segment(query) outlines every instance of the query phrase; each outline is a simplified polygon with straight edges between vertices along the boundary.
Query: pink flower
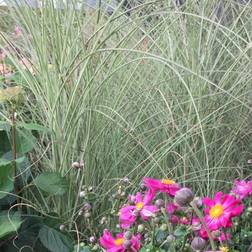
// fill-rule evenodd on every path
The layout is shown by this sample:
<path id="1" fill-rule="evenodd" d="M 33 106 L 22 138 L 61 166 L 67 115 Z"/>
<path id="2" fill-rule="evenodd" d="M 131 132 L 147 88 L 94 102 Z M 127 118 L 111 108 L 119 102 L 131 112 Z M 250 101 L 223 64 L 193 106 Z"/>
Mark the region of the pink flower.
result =
<path id="1" fill-rule="evenodd" d="M 115 238 L 112 235 L 106 228 L 103 233 L 103 235 L 100 239 L 100 245 L 108 252 L 122 252 L 127 251 L 134 252 L 139 250 L 141 246 L 140 242 L 141 238 L 141 237 L 139 234 L 135 235 L 134 234 L 130 240 L 131 242 L 131 246 L 128 250 L 128 248 L 125 248 L 124 243 L 125 242 L 124 235 L 123 233 L 117 234 Z"/>
<path id="2" fill-rule="evenodd" d="M 175 224 L 179 223 L 184 225 L 188 225 L 192 222 L 190 222 L 190 218 L 187 218 L 187 216 L 182 216 L 181 218 L 181 213 L 178 212 L 184 211 L 182 210 L 184 209 L 173 203 L 168 203 L 166 207 L 166 210 L 169 216 L 170 220 L 173 224 Z"/>
<path id="3" fill-rule="evenodd" d="M 231 238 L 231 234 L 229 233 L 225 233 L 222 231 L 217 230 L 212 232 L 212 237 L 214 240 L 225 241 L 230 240 Z M 199 233 L 200 236 L 204 239 L 208 239 L 208 236 L 206 230 L 205 231 L 204 227 L 202 227 Z M 218 236 L 216 236 L 215 232 L 218 232 Z"/>
<path id="4" fill-rule="evenodd" d="M 206 223 L 211 231 L 216 230 L 220 228 L 221 227 L 228 228 L 226 227 L 231 227 L 232 225 L 231 219 L 236 216 L 240 215 L 243 211 L 244 207 L 240 200 L 229 194 L 224 194 L 221 192 L 217 192 L 213 200 L 209 198 L 204 198 L 203 200 L 203 204 L 207 207 L 204 209 L 205 215 L 206 213 L 205 219 Z"/>
<path id="5" fill-rule="evenodd" d="M 177 190 L 178 191 L 180 188 L 180 186 L 172 180 L 168 179 L 164 179 L 160 180 L 149 178 L 148 179 L 147 177 L 143 179 L 144 183 L 145 186 L 151 190 L 155 191 L 153 192 L 161 191 L 159 192 L 164 192 L 171 196 L 174 196 Z"/>
<path id="6" fill-rule="evenodd" d="M 179 209 L 179 206 L 175 205 L 177 204 L 172 203 L 168 203 L 166 207 L 166 209 L 167 213 L 171 215 L 172 214 Z"/>
<path id="7" fill-rule="evenodd" d="M 252 195 L 252 180 L 247 182 L 244 180 L 236 180 L 234 183 L 234 184 L 233 188 L 231 192 L 235 194 L 238 198 L 243 199 L 247 197 Z"/>
<path id="8" fill-rule="evenodd" d="M 160 210 L 154 205 L 150 205 L 150 203 L 153 198 L 153 196 L 152 191 L 148 191 L 144 197 L 144 199 L 139 191 L 135 196 L 135 200 L 134 204 L 136 205 L 128 205 L 121 208 L 119 214 L 119 218 L 120 224 L 122 228 L 129 228 L 136 220 L 139 215 L 140 215 L 143 220 L 145 221 L 147 220 L 157 212 Z"/>
<path id="9" fill-rule="evenodd" d="M 232 235 L 230 233 L 226 233 L 222 232 L 221 233 L 219 240 L 222 241 L 226 241 L 230 240 Z"/>

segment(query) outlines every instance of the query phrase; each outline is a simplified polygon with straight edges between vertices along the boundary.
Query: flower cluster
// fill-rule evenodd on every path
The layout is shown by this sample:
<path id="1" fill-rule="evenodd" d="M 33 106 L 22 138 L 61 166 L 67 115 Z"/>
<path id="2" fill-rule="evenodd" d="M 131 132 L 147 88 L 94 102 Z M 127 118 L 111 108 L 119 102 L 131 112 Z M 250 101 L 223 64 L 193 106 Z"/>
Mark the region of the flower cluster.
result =
<path id="1" fill-rule="evenodd" d="M 173 242 L 177 238 L 172 234 L 172 229 L 178 226 L 186 227 L 190 231 L 190 235 L 187 234 L 187 239 L 191 244 L 192 251 L 208 251 L 215 249 L 215 243 L 219 244 L 219 251 L 229 251 L 225 241 L 231 240 L 231 235 L 228 230 L 234 226 L 234 218 L 241 215 L 244 211 L 245 206 L 242 200 L 252 196 L 252 181 L 236 180 L 230 193 L 217 192 L 213 198 L 209 197 L 200 198 L 195 196 L 191 189 L 187 188 L 182 188 L 179 184 L 172 180 L 168 179 L 159 180 L 151 178 L 143 178 L 143 184 L 145 188 L 145 193 L 139 192 L 128 197 L 128 203 L 122 206 L 119 211 L 119 227 L 125 231 L 113 237 L 110 232 L 106 229 L 100 239 L 100 245 L 107 251 L 113 252 L 138 251 L 143 243 L 142 239 L 145 238 L 145 242 L 149 241 L 146 235 L 144 237 L 140 233 L 143 233 L 144 227 L 143 223 L 147 222 L 149 227 L 153 224 L 153 228 L 148 228 L 154 230 L 161 220 L 166 220 L 169 227 L 169 234 L 166 240 L 168 242 Z M 167 224 L 163 223 L 160 227 L 165 231 Z M 131 234 L 129 230 L 140 232 L 135 234 Z"/>

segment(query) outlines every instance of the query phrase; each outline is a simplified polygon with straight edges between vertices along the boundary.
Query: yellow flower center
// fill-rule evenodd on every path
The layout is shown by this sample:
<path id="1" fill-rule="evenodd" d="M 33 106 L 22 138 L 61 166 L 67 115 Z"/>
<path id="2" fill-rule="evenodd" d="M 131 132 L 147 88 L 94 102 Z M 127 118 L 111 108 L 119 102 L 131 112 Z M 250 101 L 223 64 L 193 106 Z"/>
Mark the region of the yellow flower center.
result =
<path id="1" fill-rule="evenodd" d="M 124 240 L 124 238 L 117 238 L 119 239 L 115 239 L 114 244 L 117 246 L 119 246 L 123 244 Z"/>
<path id="2" fill-rule="evenodd" d="M 217 204 L 211 208 L 210 211 L 210 216 L 213 218 L 218 218 L 223 214 L 224 210 L 222 205 L 221 204 Z"/>
<path id="3" fill-rule="evenodd" d="M 144 204 L 143 202 L 138 202 L 136 205 L 136 209 L 139 210 L 141 210 L 143 208 Z"/>
<path id="4" fill-rule="evenodd" d="M 168 179 L 163 179 L 162 178 L 161 183 L 167 185 L 175 184 L 175 181 Z"/>
<path id="5" fill-rule="evenodd" d="M 227 247 L 220 247 L 220 251 L 223 252 L 229 252 L 229 248 Z"/>

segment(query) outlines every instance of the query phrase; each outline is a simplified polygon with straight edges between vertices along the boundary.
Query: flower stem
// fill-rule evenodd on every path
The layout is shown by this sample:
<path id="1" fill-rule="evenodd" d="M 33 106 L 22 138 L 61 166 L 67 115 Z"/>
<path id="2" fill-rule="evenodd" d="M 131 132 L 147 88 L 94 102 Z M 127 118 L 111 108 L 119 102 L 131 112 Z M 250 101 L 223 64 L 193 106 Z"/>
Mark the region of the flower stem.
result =
<path id="1" fill-rule="evenodd" d="M 11 118 L 12 122 L 12 131 L 11 129 L 12 135 L 12 151 L 13 161 L 14 177 L 14 190 L 16 195 L 18 196 L 19 192 L 17 191 L 19 191 L 17 183 L 17 167 L 16 163 L 17 155 L 17 151 L 16 134 L 16 114 L 15 109 L 13 109 Z M 19 197 L 17 197 L 17 202 L 19 205 Z"/>
<path id="2" fill-rule="evenodd" d="M 205 221 L 201 212 L 198 208 L 196 204 L 192 201 L 190 204 L 195 212 L 196 214 L 199 218 L 206 231 L 209 238 L 210 243 L 212 251 L 216 251 L 216 247 L 211 233 Z"/>

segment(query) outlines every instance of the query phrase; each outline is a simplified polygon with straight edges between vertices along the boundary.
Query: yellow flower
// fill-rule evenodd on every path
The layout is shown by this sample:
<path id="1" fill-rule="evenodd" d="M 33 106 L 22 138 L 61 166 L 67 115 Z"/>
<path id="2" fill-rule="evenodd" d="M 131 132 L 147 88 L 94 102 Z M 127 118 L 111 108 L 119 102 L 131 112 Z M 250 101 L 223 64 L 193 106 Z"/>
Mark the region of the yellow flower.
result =
<path id="1" fill-rule="evenodd" d="M 219 248 L 221 252 L 229 252 L 229 248 L 225 246 L 223 246 Z"/>

